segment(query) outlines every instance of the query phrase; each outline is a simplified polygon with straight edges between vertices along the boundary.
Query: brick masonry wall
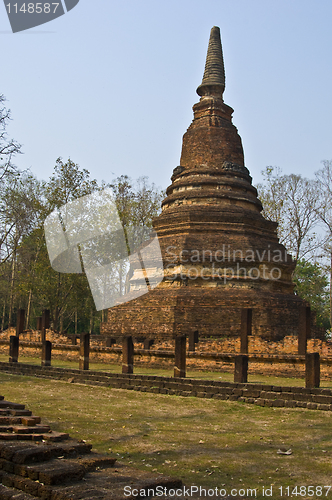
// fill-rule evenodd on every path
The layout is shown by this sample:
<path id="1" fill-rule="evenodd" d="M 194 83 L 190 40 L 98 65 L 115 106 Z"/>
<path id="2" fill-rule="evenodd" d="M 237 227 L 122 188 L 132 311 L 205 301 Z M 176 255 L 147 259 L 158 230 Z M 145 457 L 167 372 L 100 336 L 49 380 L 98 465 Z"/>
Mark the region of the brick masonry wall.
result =
<path id="1" fill-rule="evenodd" d="M 318 410 L 332 411 L 332 389 L 308 389 L 300 387 L 283 387 L 268 385 L 244 383 L 245 384 L 192 379 L 122 374 L 112 374 L 105 372 L 82 371 L 78 370 L 49 367 L 39 367 L 17 363 L 6 363 L 0 362 L 0 371 L 10 373 L 63 380 L 73 383 L 83 383 L 92 385 L 154 393 L 190 397 L 212 398 L 222 400 L 236 401 L 270 407 L 304 408 Z"/>

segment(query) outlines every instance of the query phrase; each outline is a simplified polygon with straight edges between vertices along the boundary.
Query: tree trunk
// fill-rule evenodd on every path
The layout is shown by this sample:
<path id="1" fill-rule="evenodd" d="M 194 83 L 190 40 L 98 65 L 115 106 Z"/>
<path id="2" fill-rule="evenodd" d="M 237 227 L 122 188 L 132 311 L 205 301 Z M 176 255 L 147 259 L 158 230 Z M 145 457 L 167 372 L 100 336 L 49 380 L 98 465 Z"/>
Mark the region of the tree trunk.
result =
<path id="1" fill-rule="evenodd" d="M 60 277 L 60 273 L 58 273 L 58 278 L 56 294 L 56 300 L 54 314 L 54 329 L 57 333 L 58 329 L 59 313 L 60 309 L 59 304 L 60 284 L 61 286 Z"/>
<path id="2" fill-rule="evenodd" d="M 63 332 L 63 316 L 64 316 L 62 312 L 60 315 L 60 334 L 64 333 Z"/>
<path id="3" fill-rule="evenodd" d="M 26 329 L 30 328 L 29 327 L 30 315 L 31 311 L 32 293 L 32 289 L 31 287 L 29 291 L 28 302 L 27 312 L 26 321 Z M 40 250 L 40 246 L 38 249 L 37 247 L 36 255 L 34 261 L 34 266 L 33 266 L 31 278 L 32 278 L 32 285 L 34 280 L 35 274 L 35 268 L 38 258 Z"/>
<path id="4" fill-rule="evenodd" d="M 78 333 L 78 316 L 77 309 L 75 309 L 75 335 L 79 334 Z"/>
<path id="5" fill-rule="evenodd" d="M 3 309 L 2 320 L 1 331 L 4 331 L 5 316 L 6 304 L 6 300 L 4 300 Z"/>
<path id="6" fill-rule="evenodd" d="M 27 331 L 29 327 L 30 313 L 31 307 L 32 295 L 32 289 L 29 290 L 28 303 L 26 319 L 26 323 L 25 328 Z"/>
<path id="7" fill-rule="evenodd" d="M 10 283 L 10 290 L 9 307 L 9 311 L 8 327 L 9 329 L 12 325 L 12 315 L 13 309 L 14 291 L 14 287 L 15 275 L 16 265 L 15 267 L 16 261 L 16 253 L 13 254 L 12 267 Z"/>
<path id="8" fill-rule="evenodd" d="M 330 328 L 332 331 L 332 247 L 330 253 L 331 251 L 330 257 L 331 255 L 330 270 Z"/>
<path id="9" fill-rule="evenodd" d="M 90 332 L 89 330 L 90 335 L 92 334 L 93 330 L 93 310 L 91 307 L 90 318 Z"/>

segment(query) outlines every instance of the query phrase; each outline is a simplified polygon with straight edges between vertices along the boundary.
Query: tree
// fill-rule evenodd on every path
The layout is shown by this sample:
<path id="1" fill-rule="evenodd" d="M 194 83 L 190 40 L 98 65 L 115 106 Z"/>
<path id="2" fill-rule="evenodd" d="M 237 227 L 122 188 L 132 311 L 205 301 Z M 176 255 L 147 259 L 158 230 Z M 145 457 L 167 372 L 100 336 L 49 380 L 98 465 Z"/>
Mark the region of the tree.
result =
<path id="1" fill-rule="evenodd" d="M 15 166 L 13 165 L 12 160 L 15 155 L 21 153 L 21 145 L 13 139 L 8 139 L 8 135 L 6 131 L 7 125 L 11 118 L 11 114 L 10 110 L 5 107 L 4 103 L 6 100 L 3 94 L 0 94 L 0 181 L 1 181 L 12 176 L 16 176 L 17 170 Z"/>
<path id="2" fill-rule="evenodd" d="M 327 232 L 324 247 L 325 252 L 329 255 L 329 262 L 328 266 L 329 271 L 330 291 L 330 322 L 332 326 L 332 160 L 323 160 L 323 168 L 316 172 L 315 174 L 317 182 L 317 187 L 320 198 L 320 202 L 316 210 L 317 215 L 325 228 Z"/>
<path id="3" fill-rule="evenodd" d="M 262 173 L 265 180 L 265 184 L 258 184 L 259 197 L 263 205 L 263 214 L 267 219 L 272 220 L 278 223 L 278 234 L 280 241 L 293 256 L 295 261 L 301 258 L 311 256 L 316 249 L 320 247 L 321 242 L 314 230 L 318 222 L 318 215 L 316 210 L 319 204 L 319 193 L 316 182 L 295 174 L 285 175 L 281 175 L 281 169 L 272 167 L 268 167 Z"/>
<path id="4" fill-rule="evenodd" d="M 157 188 L 153 183 L 150 185 L 147 177 L 140 177 L 135 182 L 126 175 L 122 175 L 111 182 L 110 186 L 114 192 L 115 200 L 120 219 L 126 235 L 128 248 L 128 254 L 132 251 L 145 240 L 149 237 L 152 226 L 153 219 L 157 216 L 161 209 L 161 202 L 164 196 L 164 192 Z"/>
<path id="5" fill-rule="evenodd" d="M 20 174 L 18 170 L 12 163 L 13 157 L 17 154 L 21 153 L 21 145 L 12 139 L 8 139 L 7 126 L 10 119 L 10 110 L 4 107 L 5 97 L 0 93 L 0 263 L 10 259 L 15 249 L 15 243 L 17 240 L 19 230 L 20 218 L 20 209 L 16 204 L 15 209 L 11 201 L 13 184 L 15 188 Z"/>
<path id="6" fill-rule="evenodd" d="M 7 296 L 9 312 L 8 323 L 12 324 L 12 315 L 15 295 L 20 295 L 17 288 L 17 284 L 22 284 L 21 280 L 17 280 L 20 269 L 19 263 L 22 262 L 22 258 L 18 259 L 19 255 L 25 247 L 24 242 L 36 229 L 41 227 L 45 213 L 45 208 L 41 190 L 41 183 L 33 176 L 26 172 L 19 174 L 7 188 L 5 191 L 5 197 L 2 202 L 5 209 L 6 216 L 3 219 L 3 227 L 5 227 L 6 237 L 3 242 L 2 249 L 2 263 L 4 264 L 10 258 L 10 266 L 3 266 L 2 270 L 7 270 L 8 292 L 4 301 L 4 309 Z M 30 273 L 22 272 L 24 282 Z M 30 309 L 30 301 L 29 299 L 28 310 Z M 30 299 L 31 297 L 31 288 L 30 290 Z M 37 259 L 36 255 L 33 259 Z"/>
<path id="7" fill-rule="evenodd" d="M 60 156 L 59 157 L 54 168 L 54 173 L 45 185 L 45 192 L 49 205 L 49 210 L 52 211 L 55 207 L 59 208 L 69 202 L 91 193 L 98 188 L 98 182 L 94 179 L 91 180 L 89 171 L 85 169 L 80 169 L 79 165 L 74 163 L 70 158 L 65 164 Z"/>
<path id="8" fill-rule="evenodd" d="M 313 310 L 316 312 L 316 324 L 327 329 L 331 326 L 329 315 L 329 292 L 328 288 L 329 284 L 322 268 L 319 264 L 307 262 L 303 259 L 297 261 L 297 263 L 293 278 L 295 285 L 295 293 L 308 302 Z"/>

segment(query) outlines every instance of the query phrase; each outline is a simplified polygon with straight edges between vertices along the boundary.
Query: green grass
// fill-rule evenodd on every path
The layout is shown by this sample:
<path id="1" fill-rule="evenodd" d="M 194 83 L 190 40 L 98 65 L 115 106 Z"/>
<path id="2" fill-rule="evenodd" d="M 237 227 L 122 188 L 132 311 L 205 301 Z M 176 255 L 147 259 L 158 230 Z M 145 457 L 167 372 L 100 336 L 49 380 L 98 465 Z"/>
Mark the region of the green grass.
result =
<path id="1" fill-rule="evenodd" d="M 257 498 L 263 499 L 262 488 L 273 484 L 274 491 L 273 498 L 280 498 L 278 488 L 299 485 L 328 485 L 331 481 L 332 438 L 331 432 L 332 412 L 260 407 L 243 403 L 145 393 L 100 387 L 94 387 L 60 381 L 34 378 L 0 373 L 1 393 L 8 399 L 25 404 L 34 414 L 42 417 L 43 423 L 49 423 L 54 430 L 69 432 L 71 436 L 87 440 L 100 452 L 110 454 L 125 463 L 143 469 L 181 478 L 186 485 L 193 484 L 208 488 L 245 488 L 257 488 Z M 277 451 L 281 445 L 294 450 L 291 456 L 278 455 Z M 316 498 L 307 495 L 300 498 Z M 218 374 L 224 378 L 227 374 Z"/>

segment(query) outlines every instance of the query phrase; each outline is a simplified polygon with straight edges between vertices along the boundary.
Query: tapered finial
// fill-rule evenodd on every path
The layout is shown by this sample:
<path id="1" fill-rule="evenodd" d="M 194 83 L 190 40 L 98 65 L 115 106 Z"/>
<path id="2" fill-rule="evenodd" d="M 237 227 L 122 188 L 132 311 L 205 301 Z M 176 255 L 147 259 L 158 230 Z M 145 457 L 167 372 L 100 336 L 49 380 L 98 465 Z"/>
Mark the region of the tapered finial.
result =
<path id="1" fill-rule="evenodd" d="M 214 26 L 211 30 L 204 73 L 202 82 L 196 91 L 199 96 L 207 96 L 209 95 L 221 97 L 225 89 L 225 75 L 221 40 L 219 27 Z"/>

